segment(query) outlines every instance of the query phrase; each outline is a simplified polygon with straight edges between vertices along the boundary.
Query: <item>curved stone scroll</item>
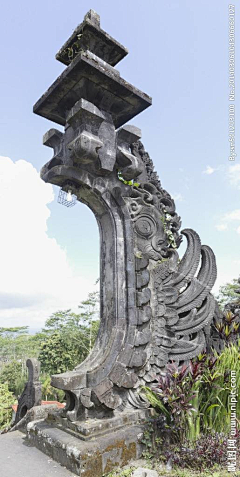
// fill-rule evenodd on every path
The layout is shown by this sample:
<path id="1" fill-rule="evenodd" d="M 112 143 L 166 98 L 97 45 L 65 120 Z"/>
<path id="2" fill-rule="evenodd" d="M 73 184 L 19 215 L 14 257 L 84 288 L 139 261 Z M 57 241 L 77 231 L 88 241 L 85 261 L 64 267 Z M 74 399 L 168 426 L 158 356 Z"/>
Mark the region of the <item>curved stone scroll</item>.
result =
<path id="1" fill-rule="evenodd" d="M 53 158 L 42 168 L 41 175 L 43 181 L 57 185 L 65 191 L 70 190 L 93 211 L 99 226 L 100 240 L 100 281 L 101 321 L 99 333 L 94 347 L 87 359 L 72 371 L 52 376 L 52 385 L 65 391 L 67 398 L 67 405 L 64 413 L 71 420 L 83 419 L 88 416 L 100 418 L 135 408 L 145 409 L 148 405 L 141 394 L 141 385 L 153 383 L 168 361 L 186 362 L 206 347 L 206 336 L 214 313 L 215 303 L 210 291 L 216 278 L 216 266 L 214 254 L 209 247 L 201 245 L 199 236 L 192 229 L 184 229 L 180 235 L 181 220 L 175 209 L 175 204 L 170 194 L 163 189 L 151 160 L 140 141 L 141 131 L 133 125 L 123 125 L 151 104 L 150 97 L 125 81 L 114 67 L 128 51 L 100 29 L 99 16 L 92 11 L 77 28 L 56 57 L 68 66 L 60 76 L 34 106 L 34 112 L 65 126 L 64 133 L 53 128 L 44 135 L 44 144 L 53 148 Z M 184 235 L 187 240 L 187 249 L 181 261 L 177 251 Z M 75 52 L 71 59 L 67 54 L 70 50 Z"/>
<path id="2" fill-rule="evenodd" d="M 158 184 L 149 181 L 145 170 L 145 181 L 137 186 L 126 185 L 118 179 L 117 169 L 106 178 L 96 177 L 88 171 L 65 165 L 51 167 L 43 176 L 44 180 L 63 186 L 69 179 L 75 184 L 74 191 L 80 201 L 88 205 L 95 215 L 99 226 L 100 235 L 101 291 L 101 322 L 99 334 L 94 348 L 89 357 L 74 370 L 60 375 L 52 376 L 52 385 L 65 391 L 67 396 L 67 404 L 65 412 L 69 419 L 74 420 L 88 416 L 96 417 L 111 416 L 114 410 L 123 411 L 132 408 L 145 408 L 147 404 L 139 392 L 143 383 L 152 384 L 170 359 L 182 364 L 198 354 L 207 346 L 205 332 L 213 317 L 215 306 L 215 301 L 210 292 L 216 278 L 216 266 L 214 254 L 210 248 L 201 244 L 198 234 L 189 228 L 181 232 L 187 239 L 187 250 L 180 261 L 177 250 L 182 238 L 179 233 L 181 222 L 175 210 L 174 202 L 168 193 Z M 144 167 L 142 161 L 139 167 Z"/>
<path id="3" fill-rule="evenodd" d="M 14 426 L 25 416 L 28 410 L 35 406 L 41 405 L 42 393 L 41 388 L 41 384 L 39 380 L 40 372 L 40 363 L 37 359 L 33 358 L 29 358 L 26 362 L 28 369 L 28 380 L 20 397 L 18 401 L 18 406 L 16 416 L 13 425 Z"/>

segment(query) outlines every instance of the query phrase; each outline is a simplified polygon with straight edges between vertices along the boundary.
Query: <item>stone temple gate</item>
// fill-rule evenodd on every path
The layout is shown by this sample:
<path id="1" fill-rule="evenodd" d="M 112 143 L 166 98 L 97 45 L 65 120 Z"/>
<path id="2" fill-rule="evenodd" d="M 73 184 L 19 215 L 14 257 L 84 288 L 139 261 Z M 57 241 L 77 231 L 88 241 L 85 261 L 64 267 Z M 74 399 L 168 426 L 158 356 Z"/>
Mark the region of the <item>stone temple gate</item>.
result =
<path id="1" fill-rule="evenodd" d="M 218 310 L 214 299 L 210 292 L 216 279 L 216 267 L 214 254 L 208 246 L 202 246 L 198 234 L 191 229 L 180 230 L 181 222 L 170 194 L 163 189 L 152 162 L 141 141 L 141 130 L 126 123 L 152 104 L 151 98 L 124 80 L 114 66 L 129 52 L 101 29 L 99 16 L 91 9 L 55 57 L 67 67 L 34 106 L 35 113 L 65 127 L 64 133 L 52 128 L 45 134 L 43 143 L 53 149 L 53 158 L 42 168 L 41 175 L 43 181 L 57 185 L 64 191 L 70 191 L 93 211 L 99 226 L 100 236 L 100 280 L 101 322 L 99 334 L 93 350 L 86 360 L 72 371 L 52 376 L 52 385 L 65 391 L 68 403 L 63 414 L 52 416 L 42 423 L 32 423 L 30 437 L 36 445 L 78 474 L 87 476 L 102 475 L 116 463 L 123 463 L 141 454 L 141 446 L 138 439 L 144 420 L 149 413 L 148 405 L 141 391 L 143 385 L 152 386 L 170 359 L 182 364 L 197 355 L 208 346 L 213 316 Z M 186 252 L 180 261 L 177 250 L 184 236 Z"/>

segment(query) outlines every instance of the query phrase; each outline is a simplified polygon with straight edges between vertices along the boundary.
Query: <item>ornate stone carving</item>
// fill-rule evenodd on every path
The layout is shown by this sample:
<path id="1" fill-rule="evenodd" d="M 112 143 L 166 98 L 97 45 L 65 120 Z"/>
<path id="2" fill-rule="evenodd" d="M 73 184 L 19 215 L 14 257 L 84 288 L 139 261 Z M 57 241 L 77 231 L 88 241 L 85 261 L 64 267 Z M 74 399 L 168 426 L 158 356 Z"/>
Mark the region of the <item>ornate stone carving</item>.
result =
<path id="1" fill-rule="evenodd" d="M 126 50 L 101 30 L 98 17 L 91 12 L 56 56 L 68 66 L 62 74 L 33 108 L 36 113 L 65 126 L 64 134 L 50 129 L 43 142 L 54 149 L 53 158 L 42 169 L 41 176 L 44 181 L 58 185 L 65 190 L 69 181 L 74 185 L 74 194 L 94 212 L 99 226 L 101 245 L 101 271 L 100 275 L 101 317 L 100 331 L 93 350 L 86 360 L 70 372 L 52 376 L 52 385 L 65 391 L 67 397 L 66 416 L 73 421 L 90 417 L 106 417 L 135 408 L 144 410 L 148 405 L 141 394 L 141 385 L 154 383 L 168 361 L 187 362 L 205 348 L 207 332 L 214 315 L 215 301 L 210 292 L 216 278 L 216 266 L 214 254 L 210 248 L 201 244 L 198 234 L 189 228 L 180 233 L 181 221 L 176 212 L 174 200 L 162 187 L 151 160 L 140 141 L 141 131 L 133 126 L 123 126 L 126 122 L 151 104 L 151 98 L 123 80 L 113 66 L 126 54 Z M 187 240 L 186 252 L 180 261 L 177 250 L 184 236 Z M 74 45 L 81 31 L 81 49 Z M 99 49 L 95 38 L 99 38 L 106 48 Z M 86 50 L 86 44 L 92 44 L 92 52 Z M 71 60 L 66 51 L 74 51 Z M 91 36 L 92 42 L 86 42 Z"/>
<path id="2" fill-rule="evenodd" d="M 18 406 L 15 420 L 12 426 L 15 426 L 25 415 L 32 407 L 41 405 L 42 393 L 41 388 L 41 384 L 39 380 L 40 370 L 40 362 L 34 358 L 26 360 L 26 364 L 28 368 L 28 380 L 20 397 L 18 401 Z"/>

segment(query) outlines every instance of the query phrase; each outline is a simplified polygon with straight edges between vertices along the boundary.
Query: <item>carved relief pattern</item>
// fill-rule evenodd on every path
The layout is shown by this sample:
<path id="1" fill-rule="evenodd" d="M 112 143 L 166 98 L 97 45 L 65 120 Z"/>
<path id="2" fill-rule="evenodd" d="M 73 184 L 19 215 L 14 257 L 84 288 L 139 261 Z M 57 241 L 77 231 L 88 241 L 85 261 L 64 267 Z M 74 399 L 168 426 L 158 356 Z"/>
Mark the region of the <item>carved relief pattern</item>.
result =
<path id="1" fill-rule="evenodd" d="M 141 385 L 154 383 L 169 360 L 173 360 L 179 363 L 187 362 L 206 347 L 206 334 L 214 315 L 215 301 L 210 292 L 216 278 L 216 267 L 214 254 L 208 246 L 201 246 L 200 237 L 191 229 L 183 230 L 180 235 L 181 220 L 176 211 L 174 202 L 170 195 L 162 188 L 152 162 L 139 140 L 140 134 L 138 129 L 128 126 L 117 132 L 118 145 L 116 155 L 117 167 L 108 181 L 106 196 L 117 203 L 121 211 L 126 210 L 130 219 L 133 238 L 132 262 L 135 266 L 135 284 L 134 297 L 135 321 L 125 327 L 124 335 L 118 328 L 119 340 L 125 336 L 121 346 L 118 341 L 119 352 L 108 373 L 99 383 L 88 385 L 86 375 L 87 365 L 81 363 L 74 371 L 61 375 L 53 376 L 53 385 L 65 390 L 68 400 L 65 412 L 69 419 L 76 420 L 79 416 L 100 417 L 106 416 L 114 410 L 122 411 L 132 408 L 146 408 L 148 405 L 141 394 Z M 88 190 L 95 190 L 97 183 L 107 187 L 99 176 L 99 164 L 95 160 L 90 167 L 83 157 L 80 170 L 85 170 L 85 185 L 80 188 L 82 194 Z M 116 178 L 120 170 L 124 179 L 136 181 L 138 177 L 144 177 L 144 181 L 135 186 L 125 185 Z M 185 253 L 180 261 L 177 250 L 183 238 L 182 234 L 186 237 L 188 245 Z M 56 166 L 51 161 L 42 173 L 50 173 Z M 107 166 L 110 173 L 114 166 L 112 161 Z M 65 160 L 72 167 L 71 157 Z M 99 372 L 105 365 L 103 361 L 99 366 Z M 92 109 L 85 101 L 84 108 Z M 200 270 L 195 276 L 201 260 Z M 87 362 L 91 365 L 91 354 Z M 96 155 L 95 142 L 92 146 Z M 126 243 L 131 238 L 125 237 Z M 75 193 L 80 197 L 76 187 Z M 96 168 L 95 177 L 93 173 Z"/>
<path id="2" fill-rule="evenodd" d="M 162 187 L 152 161 L 139 140 L 141 136 L 140 130 L 133 126 L 124 126 L 116 131 L 111 115 L 85 99 L 80 99 L 67 111 L 65 133 L 53 129 L 46 133 L 43 143 L 54 149 L 54 156 L 42 169 L 41 176 L 45 181 L 59 185 L 65 190 L 72 184 L 72 189 L 78 198 L 92 209 L 98 221 L 102 235 L 101 256 L 102 315 L 98 341 L 89 357 L 72 371 L 51 377 L 53 386 L 64 390 L 68 399 L 65 413 L 69 419 L 109 416 L 114 410 L 123 411 L 130 407 L 143 408 L 148 405 L 139 393 L 142 384 L 154 382 L 169 360 L 173 360 L 179 363 L 186 362 L 206 347 L 206 338 L 215 308 L 215 302 L 210 292 L 216 278 L 216 267 L 214 254 L 208 246 L 202 246 L 198 235 L 191 229 L 183 230 L 180 235 L 181 220 L 176 212 L 174 200 Z M 177 250 L 183 238 L 183 234 L 187 239 L 187 250 L 180 261 Z M 119 181 L 119 172 L 123 180 Z"/>
<path id="3" fill-rule="evenodd" d="M 182 230 L 182 234 L 186 236 L 188 244 L 187 250 L 180 262 L 178 252 L 169 243 L 165 227 L 166 217 L 170 217 L 171 230 L 174 237 L 176 246 L 180 244 L 182 237 L 179 233 L 181 222 L 175 211 L 175 205 L 170 195 L 161 188 L 160 182 L 153 169 L 153 164 L 141 143 L 133 146 L 132 151 L 144 160 L 150 182 L 133 188 L 130 197 L 125 198 L 133 224 L 135 235 L 136 273 L 138 317 L 138 328 L 149 343 L 141 357 L 147 356 L 147 361 L 137 373 L 142 383 L 149 384 L 156 381 L 158 374 L 162 371 L 170 359 L 181 364 L 189 360 L 201 352 L 206 346 L 206 334 L 214 315 L 215 307 L 215 301 L 210 291 L 216 279 L 216 266 L 214 254 L 208 246 L 201 246 L 200 237 L 191 229 Z M 201 267 L 195 278 L 195 275 L 201 260 Z"/>

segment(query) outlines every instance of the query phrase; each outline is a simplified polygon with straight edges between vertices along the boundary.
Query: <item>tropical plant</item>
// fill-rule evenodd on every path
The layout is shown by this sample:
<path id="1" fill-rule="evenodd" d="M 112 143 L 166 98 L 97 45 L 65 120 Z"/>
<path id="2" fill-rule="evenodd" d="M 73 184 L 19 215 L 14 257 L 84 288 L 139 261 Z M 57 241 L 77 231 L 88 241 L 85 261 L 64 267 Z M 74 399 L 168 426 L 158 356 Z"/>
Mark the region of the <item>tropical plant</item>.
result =
<path id="1" fill-rule="evenodd" d="M 215 329 L 218 335 L 220 340 L 225 344 L 223 345 L 228 345 L 237 341 L 239 336 L 240 330 L 240 317 L 238 313 L 236 313 L 226 310 L 224 310 L 221 320 L 218 320 L 214 317 L 212 325 Z"/>
<path id="2" fill-rule="evenodd" d="M 165 446 L 162 451 L 162 456 L 166 463 L 170 461 L 172 466 L 176 466 L 181 468 L 197 470 L 205 473 L 206 469 L 210 469 L 219 464 L 221 467 L 226 466 L 227 457 L 226 453 L 228 436 L 226 434 L 218 433 L 208 433 L 202 435 L 193 443 L 186 441 L 184 446 L 175 445 Z M 236 439 L 238 448 L 239 450 L 240 439 L 238 434 Z"/>
<path id="3" fill-rule="evenodd" d="M 55 388 L 51 386 L 51 378 L 50 376 L 45 374 L 41 374 L 40 379 L 40 380 L 42 384 L 42 399 L 46 401 L 50 401 L 54 400 L 59 402 L 63 402 L 64 401 L 65 395 L 64 391 Z"/>
<path id="4" fill-rule="evenodd" d="M 195 411 L 192 402 L 195 397 L 192 391 L 189 378 L 189 368 L 187 365 L 183 365 L 180 370 L 175 363 L 169 363 L 166 367 L 164 374 L 159 376 L 158 381 L 158 385 L 151 389 L 145 386 L 144 390 L 147 398 L 152 406 L 156 408 L 156 410 L 164 415 L 165 419 L 164 426 L 165 430 L 169 428 L 172 440 L 180 440 L 182 443 L 186 437 L 187 428 L 186 427 L 187 416 L 190 416 Z"/>
<path id="5" fill-rule="evenodd" d="M 234 370 L 236 377 L 236 388 L 240 390 L 240 339 L 237 344 L 232 344 L 224 348 L 223 352 L 219 355 L 215 351 L 214 356 L 209 356 L 202 354 L 190 362 L 188 366 L 184 366 L 179 369 L 176 364 L 172 363 L 167 366 L 164 375 L 160 376 L 158 384 L 154 389 L 144 387 L 146 396 L 153 407 L 161 414 L 165 417 L 165 422 L 164 427 L 169 429 L 173 440 L 177 438 L 181 443 L 186 439 L 193 442 L 203 433 L 220 432 L 227 433 L 230 428 L 229 395 L 231 390 L 230 383 L 230 370 Z M 240 415 L 240 400 L 238 400 L 237 407 L 237 415 Z"/>
<path id="6" fill-rule="evenodd" d="M 15 400 L 13 394 L 9 391 L 7 383 L 1 383 L 0 386 L 0 430 L 2 430 L 10 425 L 12 417 L 12 405 L 14 404 Z"/>

